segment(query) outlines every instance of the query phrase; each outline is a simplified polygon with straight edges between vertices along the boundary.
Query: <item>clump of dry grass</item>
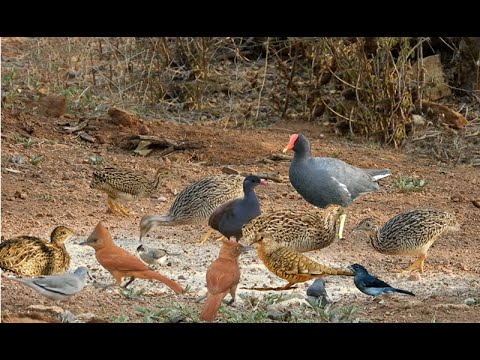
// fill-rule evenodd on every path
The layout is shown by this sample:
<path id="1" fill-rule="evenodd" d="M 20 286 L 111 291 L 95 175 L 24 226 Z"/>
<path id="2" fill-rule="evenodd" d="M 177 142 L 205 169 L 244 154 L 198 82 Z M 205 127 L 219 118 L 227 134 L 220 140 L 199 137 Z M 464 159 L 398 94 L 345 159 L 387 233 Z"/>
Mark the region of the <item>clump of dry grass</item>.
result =
<path id="1" fill-rule="evenodd" d="M 67 111 L 85 113 L 105 113 L 111 106 L 120 106 L 146 118 L 160 118 L 183 122 L 208 121 L 226 127 L 257 127 L 270 124 L 281 118 L 294 121 L 321 121 L 327 124 L 334 124 L 337 131 L 343 134 L 359 135 L 395 146 L 403 145 L 412 127 L 411 114 L 421 108 L 423 92 L 423 45 L 428 38 L 283 38 L 237 37 L 185 38 L 171 37 L 149 38 L 99 38 L 28 38 L 18 42 L 21 56 L 2 67 L 2 102 L 8 110 L 30 111 L 41 97 L 48 94 L 67 96 Z"/>

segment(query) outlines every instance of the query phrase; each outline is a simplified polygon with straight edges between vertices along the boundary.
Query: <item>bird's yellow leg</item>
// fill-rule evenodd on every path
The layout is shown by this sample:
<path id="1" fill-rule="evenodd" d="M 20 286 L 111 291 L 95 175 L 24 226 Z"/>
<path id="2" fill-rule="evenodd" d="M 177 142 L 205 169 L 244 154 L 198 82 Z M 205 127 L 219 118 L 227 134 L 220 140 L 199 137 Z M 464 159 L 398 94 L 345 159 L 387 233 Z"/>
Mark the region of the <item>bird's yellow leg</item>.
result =
<path id="1" fill-rule="evenodd" d="M 107 202 L 107 204 L 113 214 L 117 216 L 121 216 L 122 213 L 127 216 L 128 216 L 132 215 L 127 211 L 118 203 L 113 199 L 110 197 L 108 197 Z"/>
<path id="2" fill-rule="evenodd" d="M 420 273 L 424 271 L 424 262 L 426 258 L 426 256 L 425 255 L 421 255 L 417 260 L 408 267 L 406 269 L 400 270 L 394 270 L 394 272 L 401 273 L 409 273 L 414 271 L 418 269 Z"/>
<path id="3" fill-rule="evenodd" d="M 339 224 L 338 237 L 339 239 L 343 239 L 343 232 L 346 219 L 346 214 L 341 214 L 339 218 Z"/>
<path id="4" fill-rule="evenodd" d="M 130 213 L 126 210 L 119 204 L 117 202 L 117 207 L 123 214 L 127 216 L 131 216 L 131 213 Z"/>
<path id="5" fill-rule="evenodd" d="M 117 216 L 121 215 L 116 208 L 116 203 L 114 203 L 112 199 L 109 196 L 107 199 L 107 205 L 113 214 Z"/>
<path id="6" fill-rule="evenodd" d="M 210 228 L 209 228 L 205 235 L 198 241 L 200 245 L 205 243 L 209 238 L 212 233 L 213 233 L 214 229 Z"/>

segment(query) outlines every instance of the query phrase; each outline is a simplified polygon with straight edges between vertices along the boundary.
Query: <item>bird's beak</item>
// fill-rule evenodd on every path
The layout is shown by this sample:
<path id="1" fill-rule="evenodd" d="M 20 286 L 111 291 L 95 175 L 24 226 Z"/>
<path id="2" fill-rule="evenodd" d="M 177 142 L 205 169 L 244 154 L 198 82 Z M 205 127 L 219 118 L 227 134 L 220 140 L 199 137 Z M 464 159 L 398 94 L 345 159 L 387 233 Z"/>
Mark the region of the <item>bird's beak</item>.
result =
<path id="1" fill-rule="evenodd" d="M 242 246 L 239 248 L 241 253 L 246 252 L 252 250 L 256 247 L 255 246 L 251 246 L 251 245 L 249 246 Z"/>
<path id="2" fill-rule="evenodd" d="M 347 269 L 348 270 L 352 272 L 352 273 L 356 273 L 355 272 L 352 267 L 353 266 L 348 266 Z"/>
<path id="3" fill-rule="evenodd" d="M 260 185 L 268 185 L 268 182 L 266 180 L 262 179 L 261 180 L 259 184 Z"/>
<path id="4" fill-rule="evenodd" d="M 295 143 L 298 138 L 298 134 L 294 134 L 292 135 L 291 136 L 289 142 L 282 151 L 283 153 L 287 153 L 286 152 L 293 149 Z"/>

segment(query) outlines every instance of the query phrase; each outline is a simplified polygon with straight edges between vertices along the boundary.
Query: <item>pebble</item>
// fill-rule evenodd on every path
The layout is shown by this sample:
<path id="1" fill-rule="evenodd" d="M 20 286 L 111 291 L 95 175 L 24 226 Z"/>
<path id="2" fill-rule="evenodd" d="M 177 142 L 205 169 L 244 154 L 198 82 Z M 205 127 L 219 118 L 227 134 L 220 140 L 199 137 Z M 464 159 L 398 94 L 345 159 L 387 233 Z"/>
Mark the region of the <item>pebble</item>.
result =
<path id="1" fill-rule="evenodd" d="M 413 281 L 418 281 L 422 278 L 421 277 L 419 273 L 415 273 L 411 274 L 408 278 L 408 280 Z"/>

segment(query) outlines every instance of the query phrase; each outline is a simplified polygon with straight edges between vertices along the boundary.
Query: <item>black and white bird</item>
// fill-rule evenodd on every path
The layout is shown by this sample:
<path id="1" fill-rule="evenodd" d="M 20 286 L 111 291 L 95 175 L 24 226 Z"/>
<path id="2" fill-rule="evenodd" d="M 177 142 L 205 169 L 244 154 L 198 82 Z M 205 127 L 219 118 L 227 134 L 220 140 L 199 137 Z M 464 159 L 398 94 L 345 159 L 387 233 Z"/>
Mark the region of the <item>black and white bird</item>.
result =
<path id="1" fill-rule="evenodd" d="M 354 283 L 359 290 L 363 293 L 375 297 L 384 293 L 392 292 L 396 292 L 410 295 L 415 297 L 415 294 L 409 291 L 396 288 L 391 286 L 385 282 L 369 274 L 367 270 L 363 266 L 359 264 L 352 264 L 346 268 L 354 273 Z"/>

